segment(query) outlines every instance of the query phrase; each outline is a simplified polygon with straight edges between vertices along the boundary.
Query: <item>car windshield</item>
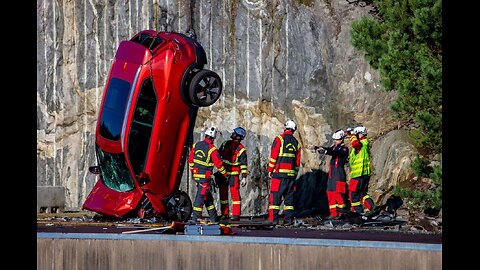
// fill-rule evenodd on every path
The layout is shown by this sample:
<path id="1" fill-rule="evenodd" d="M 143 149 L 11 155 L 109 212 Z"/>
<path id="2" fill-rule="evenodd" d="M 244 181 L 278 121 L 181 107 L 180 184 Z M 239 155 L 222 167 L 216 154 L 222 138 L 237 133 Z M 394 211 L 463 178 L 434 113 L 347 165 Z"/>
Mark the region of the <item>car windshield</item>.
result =
<path id="1" fill-rule="evenodd" d="M 117 78 L 112 78 L 108 87 L 105 101 L 100 122 L 100 133 L 104 138 L 112 140 L 119 140 L 120 138 L 124 115 L 129 95 L 130 89 L 130 85 L 127 81 L 121 80 Z"/>
<path id="2" fill-rule="evenodd" d="M 133 190 L 135 186 L 128 167 L 123 153 L 117 154 L 108 153 L 104 151 L 97 145 L 96 148 L 98 163 L 99 164 L 103 182 L 107 187 L 115 191 L 124 192 Z"/>

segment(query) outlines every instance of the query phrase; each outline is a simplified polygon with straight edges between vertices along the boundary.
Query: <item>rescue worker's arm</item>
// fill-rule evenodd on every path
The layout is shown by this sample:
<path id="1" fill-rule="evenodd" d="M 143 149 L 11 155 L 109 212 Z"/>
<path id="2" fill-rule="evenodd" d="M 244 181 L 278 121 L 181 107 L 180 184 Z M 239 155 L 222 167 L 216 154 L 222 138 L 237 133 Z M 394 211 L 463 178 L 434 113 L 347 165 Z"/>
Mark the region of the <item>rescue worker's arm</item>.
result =
<path id="1" fill-rule="evenodd" d="M 344 157 L 348 156 L 348 149 L 345 147 L 339 147 L 335 148 L 331 147 L 326 147 L 328 148 L 325 148 L 327 156 L 328 155 L 335 156 L 339 156 Z"/>
<path id="2" fill-rule="evenodd" d="M 218 170 L 223 176 L 227 177 L 227 173 L 225 168 L 224 168 L 222 160 L 219 153 L 217 149 L 216 148 L 212 151 L 211 156 L 212 162 L 213 162 L 215 166 Z"/>
<path id="3" fill-rule="evenodd" d="M 246 178 L 248 174 L 247 165 L 247 157 L 246 148 L 242 145 L 241 144 L 241 148 L 238 154 L 238 156 L 237 158 L 240 164 L 241 176 L 240 180 L 240 184 L 243 188 L 246 184 Z"/>
<path id="4" fill-rule="evenodd" d="M 301 162 L 300 164 L 301 158 L 301 145 L 299 142 L 298 147 L 296 158 L 296 161 L 295 170 L 296 173 L 297 175 L 300 167 Z"/>
<path id="5" fill-rule="evenodd" d="M 218 150 L 221 157 L 223 159 L 225 144 L 226 144 L 226 141 L 224 141 L 221 145 Z"/>
<path id="6" fill-rule="evenodd" d="M 242 173 L 244 176 L 248 175 L 247 164 L 247 153 L 246 148 L 242 146 L 239 152 L 238 160 L 240 164 L 241 175 Z"/>
<path id="7" fill-rule="evenodd" d="M 320 151 L 324 153 L 327 155 L 332 155 L 332 148 L 334 147 L 330 147 L 322 146 L 319 148 L 323 151 Z"/>
<path id="8" fill-rule="evenodd" d="M 281 143 L 278 137 L 276 137 L 273 142 L 269 159 L 268 170 L 268 174 L 270 178 L 276 163 L 277 159 L 279 154 Z"/>
<path id="9" fill-rule="evenodd" d="M 359 151 L 361 149 L 362 145 L 355 134 L 350 134 L 348 137 L 348 138 L 350 142 L 352 147 L 357 151 Z"/>
<path id="10" fill-rule="evenodd" d="M 194 152 L 195 144 L 194 144 L 191 149 L 190 154 L 189 152 L 188 163 L 190 171 L 194 170 L 193 169 L 194 162 L 193 164 Z"/>

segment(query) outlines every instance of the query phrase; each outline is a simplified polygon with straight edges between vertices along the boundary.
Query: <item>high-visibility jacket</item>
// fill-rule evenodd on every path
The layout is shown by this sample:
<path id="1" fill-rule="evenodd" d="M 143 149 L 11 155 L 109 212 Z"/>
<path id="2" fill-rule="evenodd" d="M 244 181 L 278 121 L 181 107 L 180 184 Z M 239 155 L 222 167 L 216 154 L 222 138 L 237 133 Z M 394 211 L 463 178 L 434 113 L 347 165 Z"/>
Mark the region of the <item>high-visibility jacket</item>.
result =
<path id="1" fill-rule="evenodd" d="M 272 172 L 272 177 L 276 178 L 295 177 L 297 176 L 300 165 L 301 151 L 301 145 L 293 135 L 292 131 L 285 130 L 282 134 L 278 135 L 274 140 L 271 151 L 268 168 L 268 172 Z"/>
<path id="2" fill-rule="evenodd" d="M 188 161 L 189 163 L 189 167 L 192 172 L 194 181 L 198 181 L 204 179 L 209 179 L 213 172 L 214 165 L 222 175 L 226 176 L 226 171 L 223 165 L 221 158 L 217 149 L 213 144 L 213 141 L 207 138 L 202 141 L 198 142 L 194 144 L 190 152 Z"/>
<path id="3" fill-rule="evenodd" d="M 219 152 L 228 175 L 239 175 L 240 173 L 245 174 L 247 173 L 247 157 L 246 148 L 237 140 L 230 140 L 223 142 L 219 149 Z"/>
<path id="4" fill-rule="evenodd" d="M 368 138 L 364 137 L 359 141 L 356 135 L 350 135 L 349 137 L 352 147 L 349 157 L 350 171 L 350 178 L 356 178 L 360 176 L 366 175 L 370 175 L 370 148 Z"/>
<path id="5" fill-rule="evenodd" d="M 336 192 L 345 193 L 346 172 L 344 166 L 347 162 L 349 153 L 347 147 L 343 143 L 340 145 L 335 145 L 331 147 L 326 147 L 325 154 L 331 156 L 329 169 L 328 174 L 327 191 L 332 191 Z M 336 183 L 338 182 L 344 182 L 342 183 Z"/>

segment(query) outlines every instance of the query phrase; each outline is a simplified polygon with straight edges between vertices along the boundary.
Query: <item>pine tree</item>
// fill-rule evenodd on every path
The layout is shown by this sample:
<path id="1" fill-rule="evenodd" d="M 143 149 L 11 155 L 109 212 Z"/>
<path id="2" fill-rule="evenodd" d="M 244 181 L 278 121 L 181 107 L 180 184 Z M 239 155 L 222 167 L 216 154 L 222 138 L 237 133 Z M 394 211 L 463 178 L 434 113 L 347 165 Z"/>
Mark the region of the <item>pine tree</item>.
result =
<path id="1" fill-rule="evenodd" d="M 359 20 L 352 23 L 351 34 L 351 42 L 356 49 L 364 52 L 365 58 L 372 67 L 380 71 L 380 83 L 385 91 L 398 91 L 397 100 L 391 105 L 395 116 L 407 123 L 412 123 L 418 128 L 411 133 L 419 146 L 434 153 L 441 153 L 442 147 L 442 40 L 442 0 L 373 0 L 377 13 L 375 17 L 363 17 Z"/>
<path id="2" fill-rule="evenodd" d="M 442 194 L 441 154 L 442 150 L 442 0 L 374 0 L 367 2 L 373 5 L 374 16 L 364 17 L 352 23 L 351 32 L 351 44 L 358 50 L 364 52 L 365 59 L 374 68 L 379 70 L 381 87 L 387 91 L 397 91 L 397 98 L 392 105 L 392 111 L 396 117 L 414 128 L 410 133 L 419 147 L 429 154 L 426 160 L 419 162 L 424 159 L 418 156 L 412 166 L 418 177 L 427 177 L 433 179 L 433 184 L 430 190 L 423 192 L 396 187 L 393 192 L 413 198 L 414 204 L 428 204 L 441 208 Z M 430 163 L 434 159 L 440 160 L 440 165 L 436 162 Z"/>

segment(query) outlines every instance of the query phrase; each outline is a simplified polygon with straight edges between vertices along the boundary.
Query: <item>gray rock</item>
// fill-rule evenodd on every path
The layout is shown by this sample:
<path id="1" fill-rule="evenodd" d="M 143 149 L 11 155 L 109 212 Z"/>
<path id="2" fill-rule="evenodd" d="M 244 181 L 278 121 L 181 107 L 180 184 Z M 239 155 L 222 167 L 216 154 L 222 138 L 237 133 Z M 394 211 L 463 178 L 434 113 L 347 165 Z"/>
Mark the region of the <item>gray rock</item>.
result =
<path id="1" fill-rule="evenodd" d="M 249 159 L 250 181 L 246 188 L 242 188 L 242 214 L 249 215 L 266 214 L 268 207 L 269 181 L 265 174 L 272 140 L 282 131 L 283 123 L 288 119 L 295 119 L 299 128 L 295 135 L 304 146 L 331 143 L 330 136 L 335 129 L 361 124 L 367 126 L 370 136 L 380 141 L 373 144 L 375 172 L 371 184 L 378 200 L 382 200 L 392 185 L 409 177 L 410 173 L 406 166 L 413 150 L 408 144 L 381 137 L 397 125 L 390 118 L 389 106 L 396 94 L 380 91 L 378 72 L 366 63 L 361 52 L 355 51 L 350 43 L 350 23 L 364 15 L 368 16 L 368 8 L 350 5 L 344 1 L 314 1 L 308 6 L 296 1 L 219 1 L 130 1 L 126 2 L 104 1 L 75 1 L 59 2 L 49 0 L 38 2 L 37 11 L 37 186 L 57 186 L 65 188 L 65 210 L 79 210 L 97 178 L 88 172 L 88 167 L 95 164 L 94 143 L 95 124 L 106 77 L 119 42 L 144 29 L 153 29 L 185 33 L 189 26 L 188 2 L 194 2 L 193 27 L 207 54 L 208 63 L 206 67 L 218 73 L 224 84 L 224 92 L 219 101 L 210 107 L 200 109 L 195 128 L 195 140 L 200 139 L 204 125 L 216 125 L 223 133 L 218 143 L 227 138 L 233 127 L 240 125 L 246 128 L 248 133 L 245 143 Z M 311 176 L 319 172 L 327 172 L 328 159 L 309 152 L 303 148 L 300 176 L 311 187 L 318 187 L 319 179 Z M 319 187 L 309 192 L 300 191 L 309 198 L 298 205 L 300 211 L 318 211 L 326 206 Z M 193 198 L 195 190 L 186 170 L 180 187 Z"/>

